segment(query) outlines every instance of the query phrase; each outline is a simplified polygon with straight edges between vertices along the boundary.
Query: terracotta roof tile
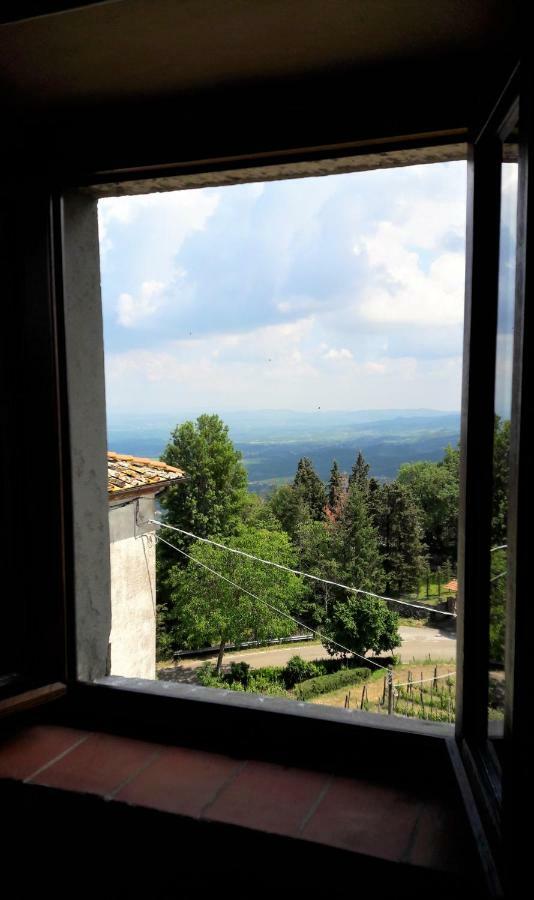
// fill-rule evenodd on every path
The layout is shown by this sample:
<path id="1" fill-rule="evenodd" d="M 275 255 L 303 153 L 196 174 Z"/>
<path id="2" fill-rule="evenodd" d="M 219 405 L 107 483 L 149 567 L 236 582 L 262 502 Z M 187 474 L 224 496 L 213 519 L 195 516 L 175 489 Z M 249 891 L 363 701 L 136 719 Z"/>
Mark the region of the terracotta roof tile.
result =
<path id="1" fill-rule="evenodd" d="M 108 495 L 113 496 L 120 492 L 133 491 L 137 488 L 144 489 L 152 485 L 162 487 L 185 478 L 185 473 L 180 469 L 155 460 L 110 452 L 108 454 Z"/>

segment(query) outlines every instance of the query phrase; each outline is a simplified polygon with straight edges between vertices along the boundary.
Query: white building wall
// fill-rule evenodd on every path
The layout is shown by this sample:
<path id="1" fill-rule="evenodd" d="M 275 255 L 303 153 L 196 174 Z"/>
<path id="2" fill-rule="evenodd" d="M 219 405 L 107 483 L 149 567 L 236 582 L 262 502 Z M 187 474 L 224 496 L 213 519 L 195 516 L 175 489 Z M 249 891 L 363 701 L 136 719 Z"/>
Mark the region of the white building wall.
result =
<path id="1" fill-rule="evenodd" d="M 109 510 L 111 580 L 111 604 L 110 665 L 109 675 L 155 679 L 156 628 L 156 542 L 154 525 L 142 526 L 136 525 L 136 517 L 142 521 L 155 517 L 155 497 L 144 497 L 121 506 L 119 499 Z"/>

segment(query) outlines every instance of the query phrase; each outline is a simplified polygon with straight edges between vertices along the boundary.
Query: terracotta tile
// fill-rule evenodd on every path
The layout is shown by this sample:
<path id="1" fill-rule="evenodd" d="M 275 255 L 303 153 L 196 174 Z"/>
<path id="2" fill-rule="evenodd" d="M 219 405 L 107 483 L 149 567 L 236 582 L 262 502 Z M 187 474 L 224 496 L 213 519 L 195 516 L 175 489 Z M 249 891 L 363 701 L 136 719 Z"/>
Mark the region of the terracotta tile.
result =
<path id="1" fill-rule="evenodd" d="M 111 793 L 147 763 L 158 749 L 157 745 L 105 734 L 93 734 L 82 744 L 67 755 L 32 778 L 32 783 L 74 791 L 102 795 L 107 795 Z"/>
<path id="2" fill-rule="evenodd" d="M 407 861 L 415 865 L 446 871 L 456 872 L 461 870 L 466 862 L 465 848 L 467 839 L 461 813 L 445 807 L 434 805 L 425 805 L 420 815 L 417 824 L 412 844 Z"/>
<path id="3" fill-rule="evenodd" d="M 115 800 L 194 817 L 199 817 L 202 810 L 215 796 L 222 786 L 239 771 L 243 763 L 228 757 L 184 748 L 169 748 L 156 760 L 127 785 L 116 794 Z"/>
<path id="4" fill-rule="evenodd" d="M 227 786 L 204 812 L 203 816 L 213 820 L 222 821 L 275 833 L 291 835 L 297 834 L 301 825 L 312 809 L 328 779 L 327 775 L 260 762 L 249 762 L 246 767 L 231 784 Z"/>
<path id="5" fill-rule="evenodd" d="M 6 778 L 25 779 L 88 736 L 88 734 L 78 730 L 56 726 L 35 726 L 23 730 L 5 740 L 0 743 L 0 777 Z"/>
<path id="6" fill-rule="evenodd" d="M 337 777 L 330 786 L 303 831 L 303 837 L 315 841 L 390 860 L 400 860 L 410 844 L 421 805 L 417 799 L 403 792 L 365 782 L 361 782 Z"/>

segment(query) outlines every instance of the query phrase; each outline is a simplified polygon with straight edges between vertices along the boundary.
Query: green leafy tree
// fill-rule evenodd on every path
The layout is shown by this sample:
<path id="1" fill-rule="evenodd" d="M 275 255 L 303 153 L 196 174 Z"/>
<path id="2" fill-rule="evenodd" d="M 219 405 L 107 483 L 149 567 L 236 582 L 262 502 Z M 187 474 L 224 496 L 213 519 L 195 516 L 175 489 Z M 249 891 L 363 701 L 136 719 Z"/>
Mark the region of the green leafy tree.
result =
<path id="1" fill-rule="evenodd" d="M 247 493 L 241 513 L 241 520 L 245 525 L 257 528 L 261 528 L 273 531 L 279 531 L 283 530 L 280 520 L 276 516 L 269 502 L 267 502 L 261 497 L 254 493 Z"/>
<path id="2" fill-rule="evenodd" d="M 170 569 L 168 577 L 171 603 L 171 620 L 175 638 L 183 647 L 195 649 L 203 645 L 218 644 L 219 650 L 216 671 L 220 672 L 226 645 L 247 640 L 264 640 L 288 635 L 295 629 L 294 623 L 267 606 L 268 604 L 291 614 L 298 606 L 304 591 L 301 579 L 292 574 L 219 549 L 207 544 L 197 543 L 190 551 L 192 559 L 186 569 L 176 566 Z M 224 542 L 229 546 L 295 568 L 296 556 L 287 534 L 240 525 L 235 534 Z M 200 564 L 224 575 L 230 581 L 226 581 L 204 568 Z M 256 600 L 244 591 L 249 591 L 260 599 Z"/>
<path id="3" fill-rule="evenodd" d="M 401 465 L 397 480 L 399 484 L 409 489 L 422 514 L 423 540 L 428 549 L 433 566 L 438 566 L 448 561 L 454 564 L 457 553 L 457 538 L 459 495 L 459 451 L 449 446 L 445 452 L 443 460 L 437 463 L 422 461 Z"/>
<path id="4" fill-rule="evenodd" d="M 338 645 L 330 642 L 328 638 L 357 653 L 365 655 L 369 649 L 376 653 L 391 650 L 400 645 L 401 641 L 398 631 L 398 614 L 390 610 L 385 602 L 376 598 L 350 594 L 342 601 L 336 602 L 328 624 L 327 635 L 323 641 L 325 647 L 330 654 L 340 653 L 346 657 L 349 653 L 341 651 Z"/>
<path id="5" fill-rule="evenodd" d="M 217 415 L 202 414 L 195 422 L 187 421 L 176 427 L 161 457 L 162 461 L 185 470 L 186 480 L 170 487 L 162 494 L 161 505 L 164 511 L 164 521 L 202 537 L 210 535 L 228 535 L 234 531 L 246 500 L 247 474 L 240 451 L 235 449 L 228 433 L 228 428 Z M 181 547 L 190 545 L 190 541 L 168 531 L 168 538 Z"/>
<path id="6" fill-rule="evenodd" d="M 380 553 L 386 579 L 385 588 L 386 593 L 398 595 L 404 592 L 417 592 L 420 580 L 425 570 L 425 561 L 419 510 L 409 490 L 396 481 L 385 485 L 373 493 L 369 504 L 373 521 L 378 533 Z"/>
<path id="7" fill-rule="evenodd" d="M 308 521 L 299 527 L 295 541 L 299 557 L 299 568 L 309 574 L 332 581 L 340 581 L 343 576 L 340 560 L 341 554 L 339 530 L 330 522 Z M 344 593 L 332 586 L 313 581 L 307 581 L 303 607 L 303 617 L 316 628 L 327 619 L 336 598 Z"/>
<path id="8" fill-rule="evenodd" d="M 311 517 L 315 520 L 322 520 L 325 514 L 326 500 L 326 493 L 323 483 L 315 471 L 312 463 L 310 459 L 305 457 L 300 459 L 298 465 L 293 485 L 295 489 L 300 489 L 304 500 L 309 508 Z"/>
<path id="9" fill-rule="evenodd" d="M 283 530 L 287 532 L 293 540 L 296 536 L 299 526 L 311 520 L 310 510 L 304 498 L 304 492 L 301 487 L 296 488 L 292 485 L 285 484 L 279 487 L 268 499 L 268 505 L 272 513 L 281 524 Z"/>
<path id="10" fill-rule="evenodd" d="M 210 535 L 230 535 L 235 529 L 246 501 L 247 473 L 241 459 L 241 453 L 235 449 L 228 433 L 228 428 L 217 415 L 202 414 L 195 422 L 188 420 L 175 428 L 161 458 L 165 463 L 184 469 L 186 480 L 168 488 L 161 496 L 161 505 L 164 511 L 163 521 L 202 537 Z M 179 565 L 183 568 L 188 561 L 163 543 L 157 542 L 158 630 L 158 651 L 159 655 L 169 652 L 169 640 L 166 634 L 172 627 L 168 578 L 170 568 Z M 169 529 L 161 531 L 161 536 L 182 550 L 188 551 L 194 540 Z"/>

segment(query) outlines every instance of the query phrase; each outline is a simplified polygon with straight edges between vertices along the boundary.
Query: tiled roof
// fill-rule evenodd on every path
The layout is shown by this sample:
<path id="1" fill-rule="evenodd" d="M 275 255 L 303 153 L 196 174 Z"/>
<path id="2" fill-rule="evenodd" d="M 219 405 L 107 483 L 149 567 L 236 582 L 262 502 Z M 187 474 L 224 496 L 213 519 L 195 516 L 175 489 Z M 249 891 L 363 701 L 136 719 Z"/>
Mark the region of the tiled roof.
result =
<path id="1" fill-rule="evenodd" d="M 108 452 L 108 493 L 111 497 L 123 492 L 133 492 L 137 489 L 144 491 L 153 486 L 158 490 L 167 485 L 185 478 L 185 473 L 180 469 L 159 461 L 111 452 Z"/>
<path id="2" fill-rule="evenodd" d="M 457 579 L 454 579 L 450 581 L 444 586 L 445 589 L 450 591 L 457 592 L 458 590 L 458 583 Z"/>

